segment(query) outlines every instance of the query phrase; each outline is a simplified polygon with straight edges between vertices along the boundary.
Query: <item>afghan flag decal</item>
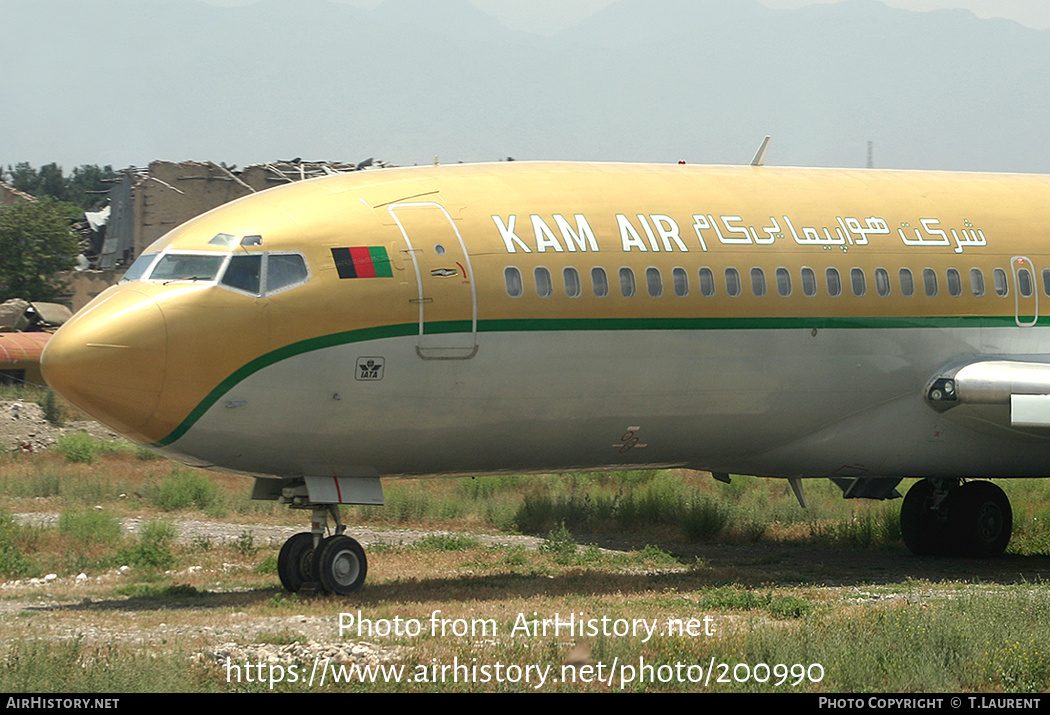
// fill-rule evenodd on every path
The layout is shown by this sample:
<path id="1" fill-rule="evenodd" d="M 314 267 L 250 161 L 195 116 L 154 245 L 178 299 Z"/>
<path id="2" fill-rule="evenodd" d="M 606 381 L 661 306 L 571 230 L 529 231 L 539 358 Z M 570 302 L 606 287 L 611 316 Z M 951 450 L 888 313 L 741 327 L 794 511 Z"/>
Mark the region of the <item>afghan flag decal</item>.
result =
<path id="1" fill-rule="evenodd" d="M 382 277 L 392 277 L 391 263 L 386 248 L 381 246 L 370 247 L 331 248 L 333 259 L 340 279 Z"/>

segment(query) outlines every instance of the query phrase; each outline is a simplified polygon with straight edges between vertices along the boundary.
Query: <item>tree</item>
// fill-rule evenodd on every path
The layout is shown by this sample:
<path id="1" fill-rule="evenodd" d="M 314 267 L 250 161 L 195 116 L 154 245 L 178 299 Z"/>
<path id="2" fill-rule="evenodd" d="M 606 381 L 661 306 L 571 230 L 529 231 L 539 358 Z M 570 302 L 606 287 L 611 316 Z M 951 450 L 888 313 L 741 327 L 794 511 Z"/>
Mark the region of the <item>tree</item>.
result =
<path id="1" fill-rule="evenodd" d="M 13 167 L 8 166 L 5 179 L 11 186 L 18 190 L 35 196 L 39 181 L 37 171 L 27 162 L 20 162 Z"/>
<path id="2" fill-rule="evenodd" d="M 65 282 L 55 276 L 57 272 L 72 269 L 79 251 L 79 245 L 59 204 L 45 199 L 34 202 L 19 202 L 0 209 L 0 301 L 16 297 L 31 301 L 51 301 L 59 297 L 65 290 Z"/>
<path id="3" fill-rule="evenodd" d="M 76 204 L 83 210 L 97 209 L 101 204 L 105 203 L 109 189 L 119 175 L 111 166 L 83 165 L 74 169 L 68 177 L 64 176 L 62 168 L 53 162 L 42 166 L 39 170 L 35 169 L 27 162 L 21 162 L 13 166 L 9 166 L 2 172 L 0 177 L 16 189 L 37 197 L 47 197 Z"/>
<path id="4" fill-rule="evenodd" d="M 86 210 L 96 209 L 107 201 L 109 191 L 119 176 L 109 164 L 101 168 L 97 165 L 82 165 L 74 169 L 66 181 L 67 200 Z"/>

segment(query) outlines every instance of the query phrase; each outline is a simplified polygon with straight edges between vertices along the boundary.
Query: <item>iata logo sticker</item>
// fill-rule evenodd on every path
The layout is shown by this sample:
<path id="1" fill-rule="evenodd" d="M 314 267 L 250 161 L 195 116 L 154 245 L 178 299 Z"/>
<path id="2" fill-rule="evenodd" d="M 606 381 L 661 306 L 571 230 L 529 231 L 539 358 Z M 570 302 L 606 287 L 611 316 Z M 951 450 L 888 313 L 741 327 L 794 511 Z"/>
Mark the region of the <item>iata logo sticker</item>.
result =
<path id="1" fill-rule="evenodd" d="M 383 357 L 362 357 L 357 359 L 355 379 L 361 381 L 381 380 L 383 376 L 385 362 Z"/>

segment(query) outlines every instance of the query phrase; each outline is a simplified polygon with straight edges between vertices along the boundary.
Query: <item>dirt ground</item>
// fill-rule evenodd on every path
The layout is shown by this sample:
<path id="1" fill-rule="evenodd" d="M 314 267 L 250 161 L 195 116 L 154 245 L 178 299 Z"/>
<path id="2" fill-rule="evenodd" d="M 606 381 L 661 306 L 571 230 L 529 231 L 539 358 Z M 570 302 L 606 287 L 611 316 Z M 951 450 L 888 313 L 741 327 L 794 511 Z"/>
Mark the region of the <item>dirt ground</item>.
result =
<path id="1" fill-rule="evenodd" d="M 6 450 L 17 450 L 25 452 L 34 452 L 52 447 L 61 435 L 81 431 L 86 432 L 99 439 L 120 439 L 119 435 L 100 424 L 91 420 L 68 421 L 61 426 L 53 425 L 46 420 L 42 408 L 34 401 L 0 401 L 0 447 Z"/>

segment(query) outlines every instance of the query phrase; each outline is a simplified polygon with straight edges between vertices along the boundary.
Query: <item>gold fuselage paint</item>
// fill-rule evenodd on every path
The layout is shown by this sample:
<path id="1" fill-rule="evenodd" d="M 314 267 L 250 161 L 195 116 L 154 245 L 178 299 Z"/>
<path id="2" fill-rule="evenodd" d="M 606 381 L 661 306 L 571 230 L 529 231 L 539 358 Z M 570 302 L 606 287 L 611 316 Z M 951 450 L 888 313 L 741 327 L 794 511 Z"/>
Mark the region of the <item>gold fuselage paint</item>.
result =
<path id="1" fill-rule="evenodd" d="M 292 355 L 344 341 L 420 333 L 420 359 L 469 359 L 475 335 L 516 328 L 566 330 L 706 329 L 721 321 L 741 328 L 909 325 L 964 325 L 966 321 L 1017 327 L 1038 319 L 1043 268 L 1050 267 L 1050 177 L 1040 176 L 846 170 L 541 163 L 506 163 L 359 172 L 297 183 L 249 196 L 195 218 L 159 239 L 147 252 L 214 252 L 223 256 L 294 251 L 305 257 L 310 280 L 287 290 L 260 298 L 208 281 L 130 281 L 108 289 L 58 332 L 44 354 L 44 371 L 49 382 L 81 408 L 141 443 L 168 444 L 192 428 L 195 420 L 243 378 Z M 389 276 L 341 278 L 332 249 L 384 249 L 390 261 Z M 1036 298 L 1021 297 L 1017 287 L 1018 271 L 1028 268 Z M 609 295 L 596 296 L 591 270 L 604 269 Z M 632 298 L 621 291 L 621 269 L 630 269 L 636 286 Z M 521 296 L 508 294 L 508 267 L 521 274 Z M 827 270 L 837 269 L 842 294 L 829 296 Z M 565 269 L 576 269 L 580 294 L 568 295 Z M 937 278 L 937 295 L 926 295 L 923 272 L 929 268 Z M 740 295 L 727 295 L 727 269 L 736 269 Z M 901 293 L 900 269 L 913 275 L 914 294 Z M 974 295 L 971 270 L 979 268 L 985 284 L 983 295 Z M 676 268 L 687 277 L 688 295 L 675 294 Z M 701 268 L 713 278 L 713 295 L 701 294 Z M 816 278 L 815 295 L 804 294 L 803 269 Z M 1006 296 L 996 295 L 994 269 L 1007 278 Z M 950 294 L 948 270 L 957 270 L 962 290 Z M 854 268 L 865 278 L 863 296 L 850 283 Z M 646 270 L 657 269 L 661 290 L 650 289 Z M 237 238 L 230 247 L 211 242 L 218 233 Z M 889 279 L 887 295 L 880 295 L 876 270 Z M 787 296 L 778 282 L 778 268 L 791 279 Z M 261 236 L 261 244 L 239 245 L 244 236 Z M 442 333 L 470 337 L 443 342 Z M 759 274 L 765 285 L 764 295 L 756 295 Z"/>

